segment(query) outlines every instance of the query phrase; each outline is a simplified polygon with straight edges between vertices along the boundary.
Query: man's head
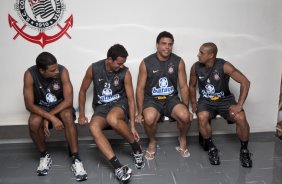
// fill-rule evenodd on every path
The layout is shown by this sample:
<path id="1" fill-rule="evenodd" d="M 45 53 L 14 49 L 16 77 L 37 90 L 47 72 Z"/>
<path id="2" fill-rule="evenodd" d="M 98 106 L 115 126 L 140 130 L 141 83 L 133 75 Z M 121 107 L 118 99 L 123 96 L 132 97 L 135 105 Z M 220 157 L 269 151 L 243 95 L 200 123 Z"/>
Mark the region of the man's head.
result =
<path id="1" fill-rule="evenodd" d="M 158 45 L 160 41 L 162 38 L 169 38 L 173 41 L 171 42 L 174 43 L 174 37 L 173 36 L 170 32 L 164 31 L 160 33 L 159 34 L 157 37 L 156 42 Z"/>
<path id="2" fill-rule="evenodd" d="M 55 56 L 48 52 L 43 52 L 37 56 L 36 61 L 36 65 L 39 71 L 44 78 L 56 78 L 58 73 L 59 73 L 58 69 L 57 58 L 56 60 Z"/>
<path id="3" fill-rule="evenodd" d="M 164 31 L 158 34 L 156 41 L 157 55 L 158 56 L 160 60 L 167 60 L 170 55 L 171 54 L 174 42 L 174 38 L 172 34 L 166 31 Z"/>
<path id="4" fill-rule="evenodd" d="M 213 61 L 216 57 L 218 51 L 217 47 L 214 43 L 210 42 L 209 42 L 202 44 L 202 45 L 199 50 L 198 56 L 199 60 L 199 62 L 203 63 L 207 63 L 209 61 Z"/>
<path id="5" fill-rule="evenodd" d="M 111 47 L 110 48 L 107 53 L 107 59 L 109 64 L 110 70 L 117 71 L 121 68 L 123 67 L 123 65 L 126 61 L 128 54 L 128 53 L 124 47 L 125 46 L 123 46 L 119 44 L 116 44 Z"/>

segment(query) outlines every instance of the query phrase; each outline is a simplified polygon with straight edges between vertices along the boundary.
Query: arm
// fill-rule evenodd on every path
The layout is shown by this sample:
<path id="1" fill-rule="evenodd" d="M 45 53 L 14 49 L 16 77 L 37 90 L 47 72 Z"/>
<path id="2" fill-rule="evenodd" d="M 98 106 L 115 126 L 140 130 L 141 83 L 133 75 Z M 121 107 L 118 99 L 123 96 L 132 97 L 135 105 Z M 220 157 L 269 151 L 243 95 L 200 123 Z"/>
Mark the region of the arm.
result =
<path id="1" fill-rule="evenodd" d="M 187 106 L 188 109 L 189 106 L 189 92 L 187 82 L 187 76 L 186 72 L 185 65 L 184 61 L 181 58 L 178 68 L 178 77 L 180 93 L 182 102 Z"/>
<path id="2" fill-rule="evenodd" d="M 136 100 L 137 104 L 138 114 L 135 119 L 137 123 L 142 123 L 143 116 L 142 115 L 143 112 L 142 112 L 144 96 L 144 91 L 147 78 L 147 74 L 146 67 L 144 61 L 142 61 L 139 67 L 139 71 L 137 84 L 136 93 Z"/>
<path id="3" fill-rule="evenodd" d="M 191 103 L 192 108 L 192 112 L 195 113 L 196 109 L 196 89 L 197 79 L 195 69 L 195 64 L 193 64 L 192 68 L 191 66 L 190 75 L 189 88 Z"/>
<path id="4" fill-rule="evenodd" d="M 131 130 L 133 134 L 136 141 L 139 141 L 140 137 L 139 137 L 138 133 L 135 128 L 135 110 L 134 95 L 132 82 L 132 78 L 129 70 L 128 69 L 125 75 L 124 84 L 126 93 L 128 100 L 129 110 L 129 114 Z"/>
<path id="5" fill-rule="evenodd" d="M 61 77 L 63 88 L 63 94 L 64 100 L 49 112 L 54 115 L 57 114 L 65 109 L 70 108 L 72 108 L 73 104 L 73 89 L 72 84 L 70 80 L 68 71 L 65 67 L 62 72 Z"/>
<path id="6" fill-rule="evenodd" d="M 84 77 L 80 88 L 79 95 L 79 103 L 78 101 L 79 107 L 79 116 L 78 120 L 79 124 L 84 125 L 82 124 L 88 123 L 88 120 L 86 116 L 85 115 L 85 107 L 86 97 L 86 93 L 92 81 L 92 66 L 89 66 Z"/>
<path id="7" fill-rule="evenodd" d="M 53 123 L 62 123 L 57 117 L 50 113 L 44 110 L 38 106 L 34 104 L 34 97 L 33 86 L 34 82 L 30 72 L 28 71 L 26 71 L 24 75 L 24 85 L 23 89 L 24 101 L 26 109 L 31 113 L 36 114 Z"/>
<path id="8" fill-rule="evenodd" d="M 227 61 L 224 65 L 224 73 L 228 75 L 237 82 L 240 83 L 240 93 L 237 105 L 232 107 L 231 108 L 231 113 L 233 112 L 235 115 L 242 110 L 242 107 L 248 95 L 248 93 L 250 85 L 250 81 L 237 69 L 230 63 L 228 62 Z"/>

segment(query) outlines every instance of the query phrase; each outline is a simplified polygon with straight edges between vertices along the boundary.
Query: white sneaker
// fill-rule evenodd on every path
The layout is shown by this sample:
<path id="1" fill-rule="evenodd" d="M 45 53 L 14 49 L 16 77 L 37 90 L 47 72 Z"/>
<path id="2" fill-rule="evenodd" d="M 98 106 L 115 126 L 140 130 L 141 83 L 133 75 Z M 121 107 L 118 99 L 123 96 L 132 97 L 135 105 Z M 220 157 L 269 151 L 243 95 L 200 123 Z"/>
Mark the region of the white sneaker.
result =
<path id="1" fill-rule="evenodd" d="M 51 156 L 48 154 L 47 153 L 45 157 L 41 157 L 40 160 L 39 167 L 38 165 L 37 172 L 38 176 L 44 176 L 48 174 L 49 172 L 50 166 L 51 168 L 52 161 Z"/>
<path id="2" fill-rule="evenodd" d="M 82 181 L 87 180 L 87 174 L 83 166 L 82 162 L 77 159 L 76 158 L 74 164 L 72 164 L 71 168 L 74 173 L 75 176 L 77 181 Z"/>

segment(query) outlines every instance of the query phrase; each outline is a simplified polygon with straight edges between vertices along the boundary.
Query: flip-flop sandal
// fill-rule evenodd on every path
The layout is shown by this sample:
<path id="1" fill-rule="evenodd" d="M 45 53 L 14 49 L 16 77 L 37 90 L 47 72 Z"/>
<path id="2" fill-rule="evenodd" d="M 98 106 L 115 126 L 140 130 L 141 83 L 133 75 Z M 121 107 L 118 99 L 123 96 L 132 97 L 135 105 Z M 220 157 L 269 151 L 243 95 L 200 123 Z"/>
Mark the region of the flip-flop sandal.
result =
<path id="1" fill-rule="evenodd" d="M 146 151 L 145 158 L 148 160 L 153 160 L 155 155 L 155 152 L 149 152 L 147 149 Z"/>
<path id="2" fill-rule="evenodd" d="M 189 153 L 188 149 L 184 150 L 182 149 L 178 146 L 177 145 L 176 149 L 180 154 L 183 158 L 187 158 L 190 157 L 190 153 Z"/>

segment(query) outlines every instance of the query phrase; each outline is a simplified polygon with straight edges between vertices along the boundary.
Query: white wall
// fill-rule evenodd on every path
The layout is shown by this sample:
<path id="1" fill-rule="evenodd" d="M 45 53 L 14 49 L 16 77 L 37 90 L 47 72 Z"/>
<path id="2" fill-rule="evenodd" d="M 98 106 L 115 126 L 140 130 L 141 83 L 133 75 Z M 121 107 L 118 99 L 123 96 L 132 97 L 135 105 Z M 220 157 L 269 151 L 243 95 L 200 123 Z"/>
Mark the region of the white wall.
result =
<path id="1" fill-rule="evenodd" d="M 158 33 L 164 30 L 170 31 L 175 37 L 174 52 L 182 57 L 186 63 L 186 69 L 189 77 L 190 66 L 197 60 L 198 49 L 202 43 L 209 41 L 215 42 L 219 49 L 218 57 L 221 57 L 231 62 L 245 74 L 251 82 L 251 87 L 248 98 L 244 106 L 251 128 L 251 132 L 273 131 L 276 124 L 278 108 L 279 89 L 282 66 L 281 62 L 282 54 L 282 23 L 281 0 L 195 0 L 144 0 L 140 1 L 132 0 L 105 0 L 101 1 L 93 0 L 64 0 L 66 11 L 60 24 L 64 27 L 64 21 L 72 14 L 74 18 L 74 26 L 67 32 L 73 39 L 69 39 L 65 36 L 56 42 L 46 45 L 44 49 L 19 37 L 13 41 L 16 31 L 8 26 L 8 13 L 17 20 L 19 27 L 24 25 L 14 9 L 15 0 L 0 0 L 0 41 L 1 63 L 0 82 L 1 86 L 0 99 L 0 125 L 10 125 L 26 123 L 28 114 L 24 107 L 22 92 L 24 71 L 30 66 L 34 64 L 36 56 L 43 51 L 48 51 L 54 54 L 60 63 L 66 66 L 69 70 L 74 89 L 74 104 L 77 108 L 77 101 L 78 91 L 83 77 L 87 68 L 91 63 L 104 58 L 109 47 L 115 43 L 122 43 L 127 49 L 129 53 L 127 64 L 131 71 L 135 88 L 136 84 L 139 63 L 144 57 L 155 51 L 155 40 Z M 231 88 L 238 97 L 239 87 L 235 82 L 231 82 Z M 87 111 L 91 114 L 91 92 L 90 90 L 87 106 Z M 30 30 L 26 27 L 25 31 Z"/>

